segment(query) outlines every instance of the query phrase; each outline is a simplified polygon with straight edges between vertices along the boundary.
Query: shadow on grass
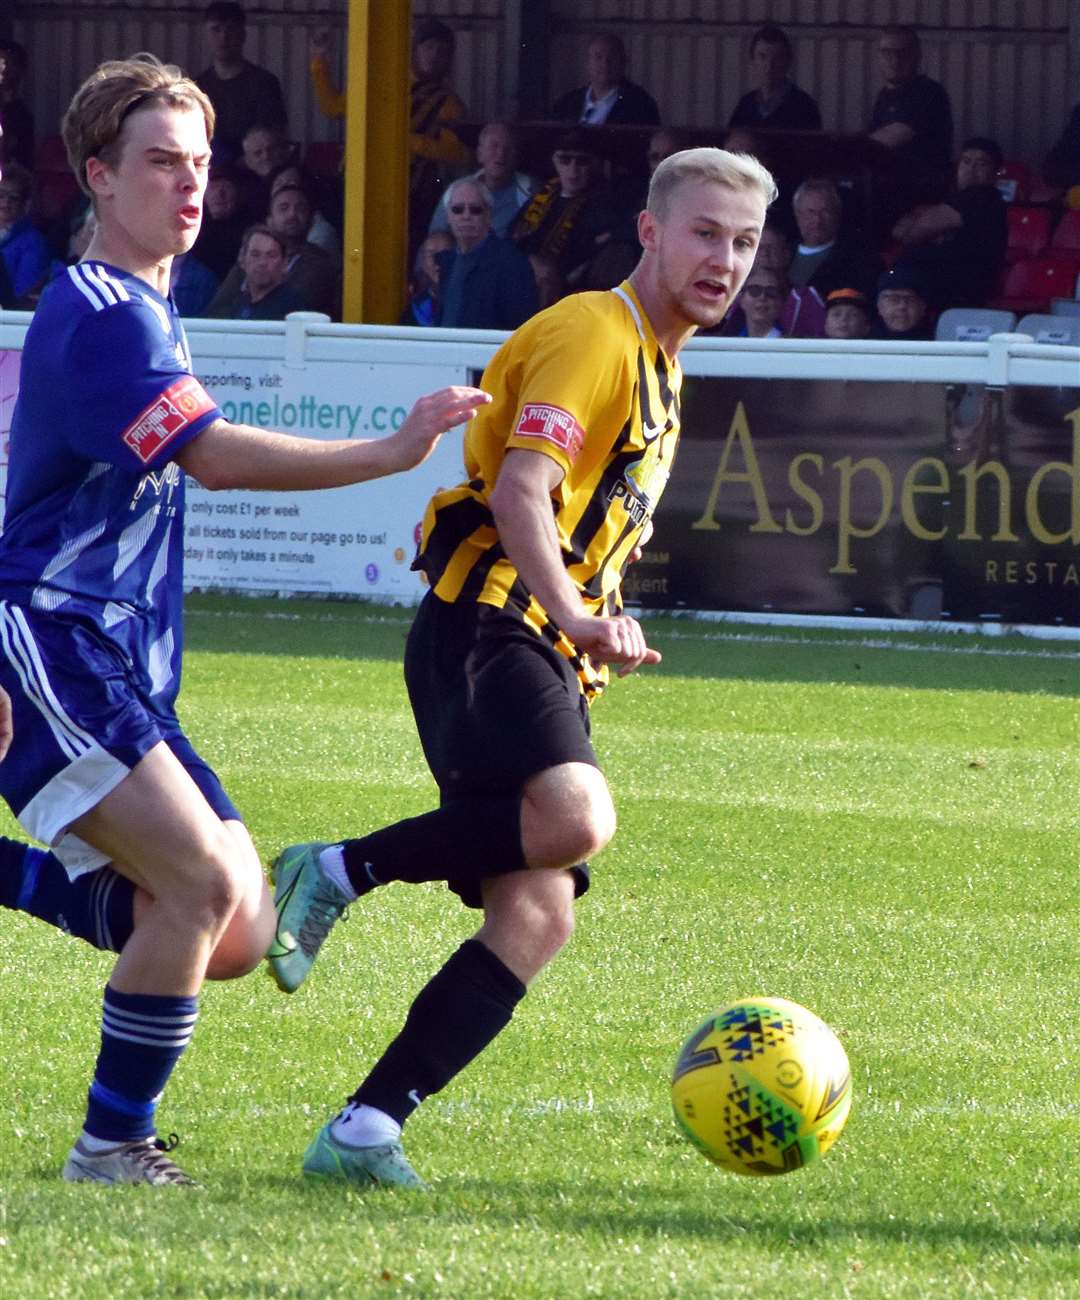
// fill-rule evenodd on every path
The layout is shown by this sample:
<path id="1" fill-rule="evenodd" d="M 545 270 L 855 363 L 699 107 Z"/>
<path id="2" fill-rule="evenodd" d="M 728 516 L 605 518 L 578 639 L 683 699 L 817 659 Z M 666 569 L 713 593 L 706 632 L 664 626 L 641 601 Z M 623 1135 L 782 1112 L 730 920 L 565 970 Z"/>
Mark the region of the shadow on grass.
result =
<path id="1" fill-rule="evenodd" d="M 884 687 L 920 690 L 1007 691 L 1074 698 L 1080 696 L 1080 647 L 1014 638 L 1006 642 L 959 635 L 948 642 L 921 640 L 916 630 L 899 638 L 908 649 L 889 647 L 889 639 L 881 634 L 738 630 L 685 619 L 659 617 L 648 620 L 647 637 L 665 656 L 662 665 L 642 671 L 643 677 L 671 677 Z M 186 641 L 189 649 L 209 653 L 307 657 L 329 659 L 401 662 L 413 609 L 360 602 L 303 598 L 279 600 L 202 594 L 187 597 Z"/>
<path id="2" fill-rule="evenodd" d="M 931 1221 L 902 1216 L 860 1217 L 823 1216 L 800 1222 L 788 1207 L 730 1214 L 721 1207 L 704 1208 L 698 1195 L 681 1200 L 666 1187 L 643 1188 L 643 1195 L 664 1203 L 662 1209 L 636 1202 L 630 1194 L 614 1197 L 610 1183 L 514 1183 L 467 1179 L 440 1182 L 427 1194 L 381 1189 L 343 1188 L 342 1184 L 282 1178 L 265 1180 L 290 1196 L 302 1195 L 324 1205 L 340 1200 L 346 1190 L 350 1212 L 363 1203 L 373 1222 L 384 1214 L 400 1229 L 413 1220 L 421 1231 L 482 1219 L 487 1228 L 511 1227 L 526 1222 L 552 1234 L 595 1233 L 625 1240 L 637 1237 L 711 1242 L 744 1240 L 752 1236 L 758 1246 L 773 1244 L 799 1248 L 850 1240 L 937 1246 L 957 1243 L 988 1251 L 1040 1248 L 1076 1250 L 1080 1245 L 1080 1226 L 1061 1224 L 1015 1227 L 963 1217 L 938 1217 Z"/>

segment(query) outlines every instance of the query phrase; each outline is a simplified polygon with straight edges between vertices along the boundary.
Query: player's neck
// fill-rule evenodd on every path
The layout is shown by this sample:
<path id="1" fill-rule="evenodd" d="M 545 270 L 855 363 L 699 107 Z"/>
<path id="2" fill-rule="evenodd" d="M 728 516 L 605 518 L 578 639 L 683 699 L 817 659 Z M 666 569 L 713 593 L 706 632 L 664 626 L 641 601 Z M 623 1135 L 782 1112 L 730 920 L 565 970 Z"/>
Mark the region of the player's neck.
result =
<path id="1" fill-rule="evenodd" d="M 100 224 L 82 260 L 98 260 L 134 275 L 148 284 L 163 298 L 167 298 L 169 294 L 172 257 L 155 258 L 142 250 L 132 247 L 128 241 L 111 236 Z"/>
<path id="2" fill-rule="evenodd" d="M 657 287 L 647 275 L 640 263 L 627 279 L 648 319 L 658 343 L 669 360 L 673 360 L 687 341 L 696 332 L 696 326 L 667 306 Z"/>

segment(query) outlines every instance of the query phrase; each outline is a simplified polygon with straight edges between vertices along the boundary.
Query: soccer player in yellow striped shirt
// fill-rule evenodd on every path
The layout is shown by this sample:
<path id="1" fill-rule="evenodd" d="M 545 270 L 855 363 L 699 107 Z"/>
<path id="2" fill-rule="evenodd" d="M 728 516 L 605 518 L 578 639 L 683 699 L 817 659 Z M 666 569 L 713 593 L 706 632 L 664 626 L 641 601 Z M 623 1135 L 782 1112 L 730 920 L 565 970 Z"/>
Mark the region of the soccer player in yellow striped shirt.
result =
<path id="1" fill-rule="evenodd" d="M 679 435 L 680 349 L 695 330 L 723 319 L 751 266 L 775 184 L 755 159 L 710 148 L 675 153 L 657 167 L 638 227 L 643 256 L 630 277 L 614 290 L 574 294 L 529 320 L 498 350 L 481 381 L 493 398 L 466 430 L 464 482 L 433 497 L 426 514 L 417 559 L 430 584 L 408 638 L 405 677 L 424 752 L 441 792 L 439 808 L 352 841 L 293 845 L 275 863 L 278 930 L 269 965 L 279 985 L 290 993 L 303 981 L 330 926 L 355 898 L 392 881 L 445 880 L 467 905 L 483 908 L 483 923 L 421 990 L 397 1036 L 340 1113 L 317 1133 L 304 1158 L 305 1172 L 357 1182 L 423 1187 L 400 1145 L 401 1126 L 422 1099 L 440 1090 L 505 1028 L 529 983 L 571 936 L 575 898 L 588 887 L 587 862 L 615 833 L 614 804 L 589 739 L 589 708 L 615 668 L 620 676 L 661 659 L 621 603 L 621 575 L 651 531 L 651 517 L 671 470 Z"/>

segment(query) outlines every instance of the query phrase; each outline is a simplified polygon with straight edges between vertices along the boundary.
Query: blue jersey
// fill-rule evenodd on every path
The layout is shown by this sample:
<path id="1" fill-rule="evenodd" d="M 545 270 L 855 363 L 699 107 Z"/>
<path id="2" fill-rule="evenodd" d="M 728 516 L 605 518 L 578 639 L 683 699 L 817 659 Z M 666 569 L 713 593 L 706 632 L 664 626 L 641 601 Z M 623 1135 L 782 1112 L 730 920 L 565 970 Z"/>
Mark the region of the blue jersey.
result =
<path id="1" fill-rule="evenodd" d="M 28 332 L 21 360 L 20 388 L 12 420 L 6 510 L 0 542 L 0 597 L 50 615 L 87 624 L 118 651 L 135 685 L 155 709 L 170 713 L 179 687 L 181 645 L 184 473 L 171 458 L 222 413 L 192 375 L 188 345 L 177 311 L 145 282 L 125 271 L 93 261 L 72 266 L 45 289 Z"/>

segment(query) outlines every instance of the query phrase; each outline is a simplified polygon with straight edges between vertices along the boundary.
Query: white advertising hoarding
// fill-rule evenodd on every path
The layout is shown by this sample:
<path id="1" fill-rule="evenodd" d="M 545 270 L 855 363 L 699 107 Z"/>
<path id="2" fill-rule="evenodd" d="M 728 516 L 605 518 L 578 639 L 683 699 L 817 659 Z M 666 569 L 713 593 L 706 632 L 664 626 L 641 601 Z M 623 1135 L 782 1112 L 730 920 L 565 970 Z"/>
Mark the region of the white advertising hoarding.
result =
<path id="1" fill-rule="evenodd" d="M 395 602 L 414 603 L 422 593 L 421 578 L 410 569 L 423 512 L 433 491 L 460 481 L 463 473 L 461 429 L 446 434 L 431 458 L 413 471 L 366 484 L 318 492 L 211 492 L 188 479 L 185 540 L 185 582 L 188 589 L 218 587 L 249 591 L 357 594 Z M 195 372 L 230 420 L 320 439 L 378 438 L 400 427 L 414 401 L 425 392 L 465 380 L 460 366 L 311 361 L 300 368 L 285 367 L 281 359 L 195 358 Z"/>

